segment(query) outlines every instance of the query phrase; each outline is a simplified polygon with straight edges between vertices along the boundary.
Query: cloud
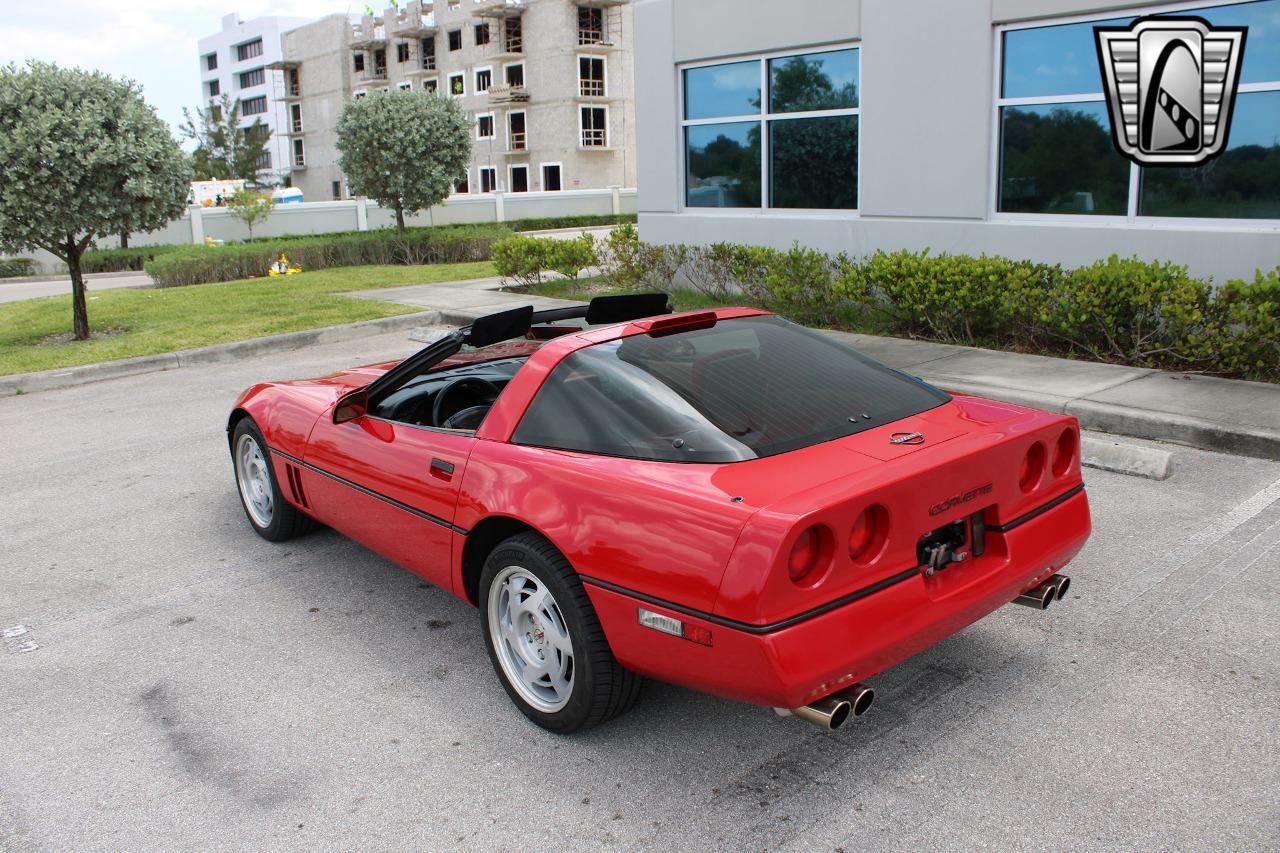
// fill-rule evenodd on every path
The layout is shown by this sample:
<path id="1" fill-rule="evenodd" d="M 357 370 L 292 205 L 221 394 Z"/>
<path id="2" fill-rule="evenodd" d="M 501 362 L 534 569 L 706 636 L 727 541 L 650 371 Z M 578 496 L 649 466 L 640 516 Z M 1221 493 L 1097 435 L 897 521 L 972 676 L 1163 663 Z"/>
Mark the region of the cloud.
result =
<path id="1" fill-rule="evenodd" d="M 0 22 L 0 65 L 33 59 L 106 72 L 114 76 L 131 78 L 141 85 L 146 100 L 175 128 L 182 121 L 182 107 L 195 105 L 200 98 L 197 40 L 221 30 L 221 16 L 235 10 L 245 20 L 265 15 L 314 18 L 343 8 L 321 8 L 306 0 L 186 0 L 178 4 L 140 4 L 133 0 L 58 0 L 53 4 L 11 4 Z"/>

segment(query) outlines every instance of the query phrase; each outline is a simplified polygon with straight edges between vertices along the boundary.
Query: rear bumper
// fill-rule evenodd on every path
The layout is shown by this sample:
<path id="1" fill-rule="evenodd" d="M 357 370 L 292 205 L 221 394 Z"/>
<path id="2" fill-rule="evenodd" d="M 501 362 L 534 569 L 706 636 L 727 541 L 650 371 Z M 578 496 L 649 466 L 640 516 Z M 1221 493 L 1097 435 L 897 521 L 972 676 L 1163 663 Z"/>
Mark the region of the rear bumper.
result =
<path id="1" fill-rule="evenodd" d="M 1078 552 L 1091 533 L 1087 497 L 1082 490 L 1008 530 L 989 536 L 987 554 L 975 561 L 954 565 L 928 579 L 919 573 L 903 573 L 901 579 L 843 605 L 778 627 L 744 625 L 658 603 L 642 595 L 584 577 L 585 585 L 616 657 L 624 666 L 651 677 L 745 702 L 791 708 L 806 704 L 896 664 L 940 642 L 997 609 L 1067 564 Z M 713 646 L 704 646 L 640 626 L 636 615 L 639 607 L 666 614 L 711 631 Z"/>

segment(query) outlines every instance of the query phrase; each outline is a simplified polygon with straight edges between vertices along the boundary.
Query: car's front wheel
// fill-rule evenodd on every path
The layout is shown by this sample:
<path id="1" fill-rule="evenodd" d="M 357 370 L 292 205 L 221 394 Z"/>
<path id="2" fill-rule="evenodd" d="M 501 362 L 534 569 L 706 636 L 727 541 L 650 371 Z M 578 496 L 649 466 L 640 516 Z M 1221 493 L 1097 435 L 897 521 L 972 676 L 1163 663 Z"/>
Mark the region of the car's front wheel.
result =
<path id="1" fill-rule="evenodd" d="M 271 464 L 270 453 L 260 431 L 251 418 L 245 417 L 237 423 L 232 434 L 232 457 L 237 486 L 247 518 L 256 532 L 268 541 L 284 541 L 311 530 L 315 525 L 314 520 L 284 500 Z"/>
<path id="2" fill-rule="evenodd" d="M 637 700 L 642 678 L 622 667 L 613 656 L 591 603 L 572 567 L 553 545 L 534 533 L 524 533 L 502 542 L 487 558 L 480 583 L 482 627 L 491 661 L 508 695 L 529 719 L 552 732 L 567 733 L 599 724 L 627 711 Z"/>

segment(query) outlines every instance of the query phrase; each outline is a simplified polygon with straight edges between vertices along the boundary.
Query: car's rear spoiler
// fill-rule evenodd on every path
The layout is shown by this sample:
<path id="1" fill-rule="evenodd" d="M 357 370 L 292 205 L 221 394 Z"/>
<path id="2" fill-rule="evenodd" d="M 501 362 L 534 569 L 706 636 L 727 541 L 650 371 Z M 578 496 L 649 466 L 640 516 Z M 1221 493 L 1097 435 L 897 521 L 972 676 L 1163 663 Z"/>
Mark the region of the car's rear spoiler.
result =
<path id="1" fill-rule="evenodd" d="M 366 388 L 370 400 L 375 400 L 379 392 L 397 386 L 403 378 L 423 372 L 457 352 L 465 343 L 478 348 L 525 336 L 534 324 L 581 318 L 585 319 L 588 325 L 605 325 L 642 319 L 672 313 L 667 293 L 656 292 L 594 297 L 588 304 L 535 312 L 531 306 L 523 306 L 478 318 L 471 325 L 457 330 L 431 343 L 390 370 Z"/>
<path id="2" fill-rule="evenodd" d="M 477 348 L 524 336 L 534 323 L 545 323 L 568 319 L 585 319 L 588 325 L 606 325 L 642 319 L 672 313 L 667 293 L 647 293 L 593 297 L 587 305 L 545 310 L 535 312 L 530 305 L 480 317 L 472 325 L 461 330 L 465 336 L 465 342 Z"/>

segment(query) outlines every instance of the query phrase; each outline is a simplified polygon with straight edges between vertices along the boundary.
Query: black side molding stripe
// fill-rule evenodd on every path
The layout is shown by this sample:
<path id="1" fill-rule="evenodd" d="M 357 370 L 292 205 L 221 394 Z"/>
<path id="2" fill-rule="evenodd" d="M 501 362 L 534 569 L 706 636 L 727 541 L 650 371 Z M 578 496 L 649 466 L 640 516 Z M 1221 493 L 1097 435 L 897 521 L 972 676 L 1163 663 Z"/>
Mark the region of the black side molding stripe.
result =
<path id="1" fill-rule="evenodd" d="M 1071 489 L 1046 503 L 1002 525 L 988 525 L 986 530 L 1001 533 L 1005 533 L 1038 516 L 1058 506 L 1077 494 L 1084 491 L 1084 484 L 1081 483 Z"/>
<path id="2" fill-rule="evenodd" d="M 306 462 L 282 451 L 271 447 L 270 452 L 293 463 L 294 465 L 302 467 L 382 501 L 411 514 L 449 529 L 460 534 L 466 535 L 469 531 L 451 523 L 446 520 L 428 513 L 372 490 Z"/>
<path id="3" fill-rule="evenodd" d="M 912 578 L 920 574 L 918 567 L 914 566 L 897 574 L 860 589 L 815 608 L 773 623 L 762 625 L 738 621 L 684 606 L 626 588 L 606 581 L 583 575 L 579 576 L 583 582 L 718 625 L 752 634 L 764 634 L 784 629 L 826 613 Z"/>

